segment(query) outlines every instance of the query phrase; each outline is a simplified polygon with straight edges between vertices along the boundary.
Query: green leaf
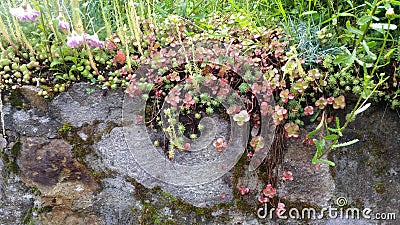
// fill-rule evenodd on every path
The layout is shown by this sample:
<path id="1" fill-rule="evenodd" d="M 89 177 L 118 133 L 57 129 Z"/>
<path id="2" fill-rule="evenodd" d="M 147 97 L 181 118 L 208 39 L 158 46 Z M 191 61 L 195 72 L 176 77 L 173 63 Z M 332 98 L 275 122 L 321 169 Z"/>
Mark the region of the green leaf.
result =
<path id="1" fill-rule="evenodd" d="M 50 67 L 53 67 L 57 65 L 64 64 L 62 62 L 58 61 L 53 61 L 50 65 Z"/>
<path id="2" fill-rule="evenodd" d="M 361 35 L 359 36 L 363 35 L 363 32 L 360 30 L 351 26 L 349 19 L 346 23 L 346 27 L 348 32 L 358 35 Z"/>
<path id="3" fill-rule="evenodd" d="M 364 49 L 368 55 L 372 60 L 376 60 L 377 58 L 376 54 L 372 53 L 369 48 L 369 47 L 365 41 L 366 40 L 363 40 L 362 45 Z"/>
<path id="4" fill-rule="evenodd" d="M 356 49 L 354 49 L 352 53 L 346 48 L 344 46 L 342 49 L 341 47 L 342 53 L 343 54 L 338 55 L 334 61 L 334 62 L 336 65 L 340 64 L 344 64 L 346 66 L 351 66 L 357 58 L 356 57 Z"/>
<path id="5" fill-rule="evenodd" d="M 336 145 L 333 146 L 333 148 L 345 147 L 356 143 L 360 140 L 357 139 L 355 139 L 353 140 L 348 142 L 340 143 Z"/>
<path id="6" fill-rule="evenodd" d="M 337 129 L 340 129 L 341 125 L 340 127 L 340 121 L 339 117 L 336 117 L 335 121 Z"/>
<path id="7" fill-rule="evenodd" d="M 84 70 L 84 66 L 80 66 L 78 67 L 77 68 L 78 71 L 83 71 Z"/>
<path id="8" fill-rule="evenodd" d="M 317 149 L 318 156 L 321 156 L 326 144 L 326 142 L 323 138 L 321 141 L 316 140 L 318 139 L 313 139 L 314 142 Z"/>
<path id="9" fill-rule="evenodd" d="M 317 164 L 318 163 L 318 159 L 317 152 L 316 152 L 313 157 L 312 160 L 312 164 Z"/>
<path id="10" fill-rule="evenodd" d="M 349 17 L 347 16 L 351 17 L 355 17 L 355 15 L 350 13 L 342 12 L 344 13 L 339 13 L 338 16 Z"/>
<path id="11" fill-rule="evenodd" d="M 372 20 L 372 17 L 368 15 L 364 15 L 366 16 L 363 16 L 357 20 L 357 25 L 361 26 L 367 23 Z"/>
<path id="12" fill-rule="evenodd" d="M 339 133 L 339 130 L 334 128 L 328 127 L 327 128 L 328 130 L 335 133 Z"/>
<path id="13" fill-rule="evenodd" d="M 366 66 L 364 67 L 369 68 L 373 67 L 373 63 L 367 63 L 357 58 L 355 58 L 355 61 L 361 66 Z"/>
<path id="14" fill-rule="evenodd" d="M 393 53 L 393 52 L 398 49 L 395 48 L 390 49 L 384 56 L 384 59 L 388 59 Z"/>
<path id="15" fill-rule="evenodd" d="M 396 5 L 400 5 L 400 1 L 394 0 L 389 0 L 390 3 Z"/>
<path id="16" fill-rule="evenodd" d="M 319 159 L 318 162 L 330 165 L 331 166 L 335 166 L 335 163 L 329 160 L 327 160 Z"/>
<path id="17" fill-rule="evenodd" d="M 65 61 L 71 61 L 75 63 L 76 64 L 77 64 L 77 60 L 76 57 L 70 56 L 66 56 L 65 59 Z"/>
<path id="18" fill-rule="evenodd" d="M 327 128 L 328 130 L 335 133 L 340 136 L 342 136 L 341 128 L 340 126 L 340 122 L 338 117 L 336 117 L 336 124 L 337 128 L 336 129 L 328 127 Z"/>
<path id="19" fill-rule="evenodd" d="M 314 122 L 317 118 L 320 112 L 321 111 L 318 111 L 313 115 L 312 116 L 310 119 L 310 122 Z"/>
<path id="20" fill-rule="evenodd" d="M 56 75 L 55 77 L 61 80 L 65 80 L 63 76 L 61 75 Z"/>
<path id="21" fill-rule="evenodd" d="M 323 139 L 326 140 L 335 140 L 339 138 L 339 136 L 335 134 L 329 134 L 331 135 L 324 136 Z"/>
<path id="22" fill-rule="evenodd" d="M 324 111 L 322 115 L 321 119 L 322 118 L 320 122 L 316 128 L 314 129 L 316 130 L 314 130 L 309 133 L 308 133 L 306 137 L 309 138 L 316 134 L 322 127 L 324 122 L 324 116 L 325 112 Z"/>

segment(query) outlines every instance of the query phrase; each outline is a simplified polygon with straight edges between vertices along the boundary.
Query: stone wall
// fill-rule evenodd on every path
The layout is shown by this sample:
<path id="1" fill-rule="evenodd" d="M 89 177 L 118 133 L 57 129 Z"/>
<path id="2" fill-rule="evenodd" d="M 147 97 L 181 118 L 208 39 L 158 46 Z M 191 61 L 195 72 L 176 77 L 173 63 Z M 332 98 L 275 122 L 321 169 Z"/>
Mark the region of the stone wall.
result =
<path id="1" fill-rule="evenodd" d="M 262 206 L 257 199 L 266 184 L 263 179 L 245 169 L 235 168 L 210 182 L 187 186 L 165 182 L 141 166 L 129 152 L 131 147 L 125 138 L 140 138 L 148 131 L 138 129 L 124 130 L 125 122 L 122 116 L 122 107 L 124 103 L 124 94 L 122 90 L 105 92 L 88 84 L 78 83 L 51 100 L 45 100 L 37 95 L 37 88 L 28 86 L 19 89 L 7 96 L 3 96 L 6 136 L 0 138 L 2 160 L 0 160 L 0 224 L 20 224 L 32 222 L 36 224 L 399 224 L 399 220 L 386 220 L 331 218 L 305 220 L 257 218 L 257 210 Z M 310 164 L 315 148 L 303 144 L 301 140 L 288 140 L 284 161 L 283 169 L 292 171 L 295 180 L 279 183 L 278 194 L 288 207 L 301 209 L 309 206 L 319 210 L 325 207 L 338 207 L 336 200 L 341 197 L 348 201 L 341 209 L 356 208 L 361 209 L 370 208 L 373 213 L 394 213 L 399 217 L 400 201 L 400 114 L 378 104 L 364 112 L 345 132 L 344 140 L 360 139 L 360 143 L 334 151 L 329 158 L 336 162 L 336 167 Z M 152 168 L 163 174 L 165 169 L 174 170 L 185 157 L 178 158 L 176 162 L 166 161 L 168 165 Z M 198 155 L 187 163 L 204 163 L 214 153 L 192 153 Z M 217 134 L 225 136 L 228 125 L 223 121 L 217 121 Z M 250 188 L 250 193 L 243 196 L 239 194 L 236 185 L 242 185 Z M 136 147 L 146 149 L 145 143 L 137 140 Z"/>

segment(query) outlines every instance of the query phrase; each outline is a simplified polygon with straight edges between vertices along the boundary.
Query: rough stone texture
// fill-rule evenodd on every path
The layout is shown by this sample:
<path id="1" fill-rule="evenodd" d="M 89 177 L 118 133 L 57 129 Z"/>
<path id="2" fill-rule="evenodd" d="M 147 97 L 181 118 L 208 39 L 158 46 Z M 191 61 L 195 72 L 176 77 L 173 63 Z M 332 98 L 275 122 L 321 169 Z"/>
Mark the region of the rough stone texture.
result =
<path id="1" fill-rule="evenodd" d="M 18 90 L 29 102 L 31 106 L 44 112 L 47 111 L 47 103 L 45 99 L 41 96 L 38 95 L 38 93 L 41 89 L 37 87 L 28 85 L 21 86 Z"/>
<path id="2" fill-rule="evenodd" d="M 0 178 L 0 224 L 11 224 L 15 225 L 19 224 L 23 224 L 23 219 L 27 214 L 30 208 L 34 207 L 34 195 L 24 183 L 18 177 L 14 175 L 10 175 L 3 166 L 0 161 L 0 172 L 2 176 Z"/>
<path id="3" fill-rule="evenodd" d="M 49 188 L 61 182 L 73 182 L 77 181 L 82 183 L 91 189 L 94 189 L 94 180 L 84 166 L 83 166 L 73 158 L 71 153 L 72 147 L 66 141 L 57 139 L 53 140 L 49 140 L 44 138 L 32 137 L 22 137 L 20 141 L 22 145 L 18 164 L 21 172 L 21 176 L 25 183 L 35 186 L 42 191 L 49 191 Z"/>
<path id="4" fill-rule="evenodd" d="M 335 185 L 333 178 L 330 173 L 329 166 L 325 164 L 319 165 L 312 165 L 311 160 L 315 151 L 315 146 L 304 145 L 300 140 L 289 140 L 289 141 L 284 160 L 284 169 L 293 173 L 294 180 L 292 181 L 281 182 L 279 189 L 279 194 L 284 198 L 290 201 L 297 202 L 304 202 L 324 207 L 329 205 L 334 193 Z M 304 137 L 305 133 L 302 134 Z"/>
<path id="5" fill-rule="evenodd" d="M 27 215 L 27 220 L 40 224 L 153 224 L 157 222 L 167 224 L 327 224 L 335 225 L 344 224 L 399 224 L 399 219 L 395 220 L 380 221 L 365 219 L 325 218 L 321 220 L 265 219 L 257 218 L 256 212 L 262 205 L 256 200 L 265 184 L 261 179 L 248 172 L 243 173 L 242 177 L 237 177 L 238 184 L 251 188 L 249 195 L 241 196 L 235 186 L 232 170 L 221 178 L 206 184 L 184 187 L 166 184 L 145 172 L 129 154 L 129 148 L 125 140 L 127 136 L 122 127 L 121 119 L 123 91 L 110 91 L 104 96 L 101 89 L 82 83 L 74 85 L 67 91 L 48 102 L 46 111 L 44 104 L 36 103 L 34 92 L 22 94 L 30 108 L 16 108 L 10 105 L 5 97 L 3 111 L 5 115 L 7 134 L 5 140 L 1 139 L 0 182 L 0 224 L 22 224 L 22 218 Z M 346 130 L 343 141 L 359 138 L 360 142 L 352 146 L 337 150 L 328 157 L 336 163 L 336 167 L 330 168 L 325 165 L 315 166 L 310 163 L 315 149 L 311 146 L 304 146 L 300 140 L 290 140 L 287 147 L 283 169 L 293 171 L 294 180 L 279 183 L 278 195 L 293 207 L 337 207 L 335 201 L 339 197 L 345 197 L 349 204 L 344 207 L 371 208 L 374 212 L 400 214 L 400 166 L 400 118 L 398 114 L 383 107 L 377 106 L 366 111 Z M 20 169 L 19 174 L 11 173 L 7 160 L 12 162 L 16 156 Z M 70 122 L 73 130 L 61 134 L 57 132 L 61 125 Z M 21 151 L 12 153 L 11 149 L 18 141 L 18 137 L 22 144 Z M 207 154 L 202 155 L 197 151 L 198 157 L 192 162 L 201 163 L 206 161 Z M 177 163 L 182 159 L 187 165 L 191 162 L 185 154 L 177 155 Z M 74 145 L 83 148 L 79 154 L 74 154 L 70 151 Z M 33 207 L 37 208 L 30 217 L 28 212 Z M 221 122 L 217 126 L 221 131 L 225 125 Z M 90 94 L 86 93 L 88 88 L 95 90 Z M 173 162 L 165 161 L 173 168 Z M 199 208 L 192 205 L 208 207 Z"/>
<path id="6" fill-rule="evenodd" d="M 136 199 L 133 195 L 135 191 L 135 187 L 120 177 L 115 178 L 107 178 L 102 181 L 103 190 L 99 194 L 95 196 L 94 205 L 94 212 L 101 217 L 104 224 L 139 224 L 138 217 L 134 212 L 136 210 L 140 212 L 143 208 L 139 200 Z"/>
<path id="7" fill-rule="evenodd" d="M 71 152 L 72 148 L 66 141 L 57 139 L 52 140 L 36 137 L 21 137 L 20 141 L 22 146 L 20 152 L 18 163 L 22 180 L 27 184 L 40 190 L 40 198 L 42 207 L 52 207 L 52 211 L 41 214 L 38 220 L 44 224 L 99 224 L 95 215 L 79 213 L 74 213 L 78 211 L 86 211 L 92 207 L 93 197 L 92 192 L 97 188 L 93 178 L 83 165 L 73 158 Z"/>
<path id="8" fill-rule="evenodd" d="M 386 110 L 384 106 L 376 106 L 370 108 L 357 118 L 358 123 L 354 123 L 346 130 L 345 135 L 348 141 L 357 137 L 360 141 L 353 145 L 334 152 L 333 157 L 337 165 L 334 169 L 334 176 L 337 194 L 347 198 L 349 205 L 364 208 L 368 207 L 372 209 L 372 216 L 375 213 L 395 213 L 398 218 L 400 214 L 400 150 L 400 115 L 394 111 Z"/>
<path id="9" fill-rule="evenodd" d="M 23 224 L 22 221 L 31 207 L 33 207 L 34 203 L 34 197 L 32 193 L 26 185 L 21 181 L 19 177 L 14 174 L 12 174 L 2 160 L 0 158 L 0 224 Z M 1 149 L 4 150 L 8 143 L 3 143 Z"/>
<path id="10" fill-rule="evenodd" d="M 35 222 L 45 225 L 65 224 L 72 225 L 88 225 L 86 224 L 95 225 L 102 224 L 98 218 L 94 215 L 89 214 L 86 212 L 78 213 L 73 211 L 62 209 L 54 209 L 50 212 L 47 212 L 40 215 L 39 214 L 38 221 Z"/>
<path id="11" fill-rule="evenodd" d="M 8 116 L 5 117 L 5 126 L 7 130 L 12 130 L 24 135 L 30 136 L 33 135 L 39 136 L 54 137 L 58 129 L 62 125 L 55 120 L 46 113 L 41 112 L 35 109 L 23 110 L 17 110 L 9 105 L 4 105 L 3 110 L 4 114 Z"/>
<path id="12" fill-rule="evenodd" d="M 121 119 L 121 109 L 123 98 L 122 90 L 110 92 L 110 91 L 106 93 L 99 89 L 83 83 L 73 85 L 67 92 L 64 92 L 57 96 L 51 103 L 50 109 L 55 116 L 56 114 L 60 123 L 70 123 L 74 126 L 80 127 L 85 123 L 91 124 L 95 121 L 98 120 L 106 122 L 111 121 L 115 123 L 120 123 Z M 94 91 L 88 94 L 89 89 Z"/>
<path id="13" fill-rule="evenodd" d="M 233 197 L 231 185 L 229 181 L 230 173 L 216 180 L 209 183 L 197 186 L 192 186 L 186 187 L 167 184 L 149 174 L 138 165 L 130 153 L 130 150 L 124 140 L 124 133 L 122 128 L 116 126 L 109 134 L 105 134 L 103 138 L 94 146 L 95 150 L 101 157 L 105 167 L 122 174 L 130 176 L 146 186 L 150 188 L 158 186 L 161 187 L 165 191 L 183 199 L 192 204 L 201 207 L 213 206 L 217 204 L 231 201 Z M 223 193 L 226 198 L 220 198 Z M 166 161 L 165 163 L 174 163 L 172 162 Z M 92 163 L 96 164 L 99 162 L 94 162 Z"/>
<path id="14" fill-rule="evenodd" d="M 31 86 L 24 86 L 14 91 L 13 96 L 4 96 L 4 101 L 9 102 L 14 101 L 14 104 L 18 103 L 23 105 L 12 106 L 9 104 L 5 104 L 2 110 L 5 116 L 5 129 L 15 131 L 22 135 L 35 136 L 33 135 L 39 136 L 54 137 L 55 134 L 60 125 L 51 114 L 47 113 L 47 103 L 45 99 L 37 94 L 38 88 Z"/>

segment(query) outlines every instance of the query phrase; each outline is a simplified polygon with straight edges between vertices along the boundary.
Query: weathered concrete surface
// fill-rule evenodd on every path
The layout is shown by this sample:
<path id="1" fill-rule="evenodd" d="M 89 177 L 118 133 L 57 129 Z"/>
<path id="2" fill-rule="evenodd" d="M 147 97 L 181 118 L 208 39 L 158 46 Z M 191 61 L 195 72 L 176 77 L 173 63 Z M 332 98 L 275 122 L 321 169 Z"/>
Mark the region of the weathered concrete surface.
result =
<path id="1" fill-rule="evenodd" d="M 65 92 L 56 97 L 50 104 L 49 110 L 55 115 L 60 123 L 70 123 L 74 126 L 80 127 L 85 123 L 91 124 L 95 121 L 98 120 L 106 122 L 111 121 L 115 123 L 120 123 L 121 119 L 121 109 L 123 98 L 122 90 L 116 91 L 110 91 L 106 93 L 101 89 L 81 83 L 70 88 L 68 92 Z"/>
<path id="2" fill-rule="evenodd" d="M 356 137 L 361 141 L 351 146 L 340 149 L 333 153 L 333 158 L 337 164 L 333 171 L 337 196 L 341 196 L 346 197 L 350 206 L 361 208 L 367 207 L 372 209 L 372 216 L 376 213 L 395 213 L 398 221 L 400 213 L 400 115 L 396 112 L 388 110 L 385 105 L 381 105 L 372 107 L 359 116 L 355 122 L 345 131 L 346 142 Z"/>
<path id="3" fill-rule="evenodd" d="M 29 136 L 33 135 L 50 137 L 50 138 L 54 137 L 54 136 L 57 131 L 58 127 L 60 127 L 60 123 L 53 118 L 49 116 L 49 114 L 35 109 L 23 110 L 17 110 L 9 105 L 6 105 L 2 108 L 5 115 L 5 123 L 6 129 L 10 130 L 19 131 L 20 134 Z"/>
<path id="4" fill-rule="evenodd" d="M 34 204 L 34 195 L 26 185 L 22 182 L 18 176 L 10 174 L 10 173 L 0 159 L 0 220 L 0 224 L 23 224 L 23 219 L 27 214 L 29 210 Z"/>
<path id="5" fill-rule="evenodd" d="M 141 169 L 130 155 L 121 123 L 121 110 L 123 98 L 123 91 L 109 91 L 104 97 L 102 90 L 83 83 L 73 86 L 66 92 L 45 104 L 31 92 L 23 93 L 24 101 L 29 107 L 15 107 L 10 105 L 6 96 L 3 110 L 6 120 L 7 138 L 1 139 L 0 182 L 0 224 L 22 224 L 23 217 L 37 224 L 152 224 L 156 223 L 191 224 L 399 224 L 399 220 L 380 221 L 365 219 L 325 218 L 321 220 L 294 220 L 258 219 L 256 213 L 262 205 L 257 200 L 266 184 L 261 178 L 251 173 L 238 173 L 230 170 L 221 178 L 206 184 L 186 187 L 165 184 Z M 278 186 L 278 194 L 289 207 L 337 207 L 335 200 L 339 197 L 345 197 L 349 204 L 343 207 L 371 208 L 374 212 L 399 214 L 400 188 L 399 166 L 400 158 L 400 118 L 397 113 L 381 107 L 375 107 L 366 111 L 347 130 L 343 141 L 358 138 L 360 142 L 352 146 L 337 150 L 328 157 L 336 162 L 336 167 L 330 168 L 325 165 L 315 166 L 310 163 L 314 150 L 314 146 L 304 146 L 300 140 L 290 140 L 285 151 L 283 170 L 290 170 L 294 177 L 293 181 L 280 182 Z M 249 187 L 251 192 L 243 196 L 237 191 L 237 185 Z M 71 123 L 71 130 L 64 132 L 57 132 L 65 123 Z M 195 163 L 205 162 L 207 154 L 197 156 Z M 19 152 L 11 149 L 19 140 L 22 146 Z M 19 167 L 17 174 L 13 173 L 14 161 Z M 184 160 L 189 158 L 178 154 L 177 159 Z M 219 131 L 223 137 L 229 134 Z M 221 120 L 220 128 L 226 127 Z M 192 205 L 207 207 L 201 209 Z M 191 161 L 182 161 L 187 164 Z"/>
<path id="6" fill-rule="evenodd" d="M 294 181 L 282 181 L 279 190 L 280 196 L 292 202 L 308 202 L 306 203 L 324 207 L 331 205 L 331 200 L 334 195 L 335 185 L 333 178 L 331 175 L 329 166 L 325 164 L 321 165 L 312 165 L 311 160 L 315 152 L 314 146 L 304 145 L 300 140 L 292 139 L 288 141 L 287 152 L 285 152 L 284 165 L 284 170 L 293 172 Z M 306 135 L 306 133 L 302 131 L 302 136 Z"/>
<path id="7" fill-rule="evenodd" d="M 135 187 L 120 176 L 115 178 L 107 178 L 102 181 L 103 190 L 97 195 L 96 195 L 94 200 L 93 211 L 103 219 L 103 224 L 140 224 L 140 218 L 138 217 L 139 213 L 144 209 L 140 201 L 134 197 Z"/>
<path id="8" fill-rule="evenodd" d="M 229 173 L 221 178 L 206 184 L 195 186 L 176 186 L 171 184 L 167 184 L 161 180 L 160 180 L 149 174 L 137 164 L 128 147 L 124 139 L 124 133 L 121 127 L 115 127 L 109 134 L 105 134 L 99 142 L 95 144 L 94 148 L 101 158 L 104 164 L 103 168 L 108 168 L 119 173 L 133 178 L 144 185 L 149 188 L 156 187 L 156 186 L 160 187 L 165 191 L 183 199 L 189 203 L 201 207 L 205 207 L 231 201 L 233 197 L 232 192 L 232 187 L 229 178 L 231 174 Z M 172 164 L 172 170 L 175 162 L 167 161 L 166 159 L 165 163 Z M 157 165 L 154 165 L 154 169 L 157 170 Z M 221 195 L 225 196 L 222 200 Z M 92 162 L 86 162 L 90 165 Z M 143 143 L 145 147 L 147 143 Z"/>

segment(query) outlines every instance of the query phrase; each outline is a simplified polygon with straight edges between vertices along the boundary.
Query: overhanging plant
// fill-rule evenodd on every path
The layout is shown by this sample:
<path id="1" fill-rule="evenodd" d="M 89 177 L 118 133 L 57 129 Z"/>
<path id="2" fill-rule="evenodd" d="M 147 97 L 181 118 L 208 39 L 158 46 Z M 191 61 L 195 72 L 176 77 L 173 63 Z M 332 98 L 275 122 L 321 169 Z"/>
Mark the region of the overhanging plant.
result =
<path id="1" fill-rule="evenodd" d="M 339 139 L 343 136 L 343 132 L 350 122 L 354 121 L 358 115 L 368 109 L 371 104 L 367 102 L 373 95 L 379 92 L 377 89 L 381 85 L 389 78 L 383 73 L 376 75 L 378 69 L 388 64 L 389 60 L 388 53 L 384 56 L 383 55 L 390 32 L 394 26 L 391 22 L 395 15 L 393 9 L 389 3 L 400 4 L 398 1 L 375 1 L 371 4 L 368 4 L 369 7 L 368 14 L 358 19 L 357 23 L 359 27 L 357 28 L 351 26 L 349 22 L 346 23 L 347 31 L 356 36 L 356 41 L 352 52 L 346 48 L 344 54 L 336 58 L 336 63 L 346 66 L 340 72 L 344 72 L 357 63 L 363 67 L 363 89 L 354 107 L 349 114 L 347 114 L 343 126 L 337 116 L 335 123 L 335 127 L 329 127 L 325 113 L 322 114 L 321 120 L 317 127 L 311 132 L 307 134 L 307 138 L 315 137 L 320 130 L 322 133 L 319 138 L 312 138 L 316 146 L 316 151 L 312 160 L 312 164 L 325 163 L 334 167 L 336 163 L 322 158 L 334 149 L 351 145 L 360 141 L 356 139 L 343 143 L 339 143 Z M 377 9 L 381 4 L 386 4 L 387 11 L 385 15 L 388 20 L 386 24 L 379 23 L 380 28 L 380 32 L 384 34 L 383 42 L 378 55 L 371 52 L 365 40 L 370 29 L 378 29 L 378 25 L 373 23 L 374 18 L 376 20 Z M 368 63 L 363 61 L 358 57 L 364 53 L 374 62 Z"/>

